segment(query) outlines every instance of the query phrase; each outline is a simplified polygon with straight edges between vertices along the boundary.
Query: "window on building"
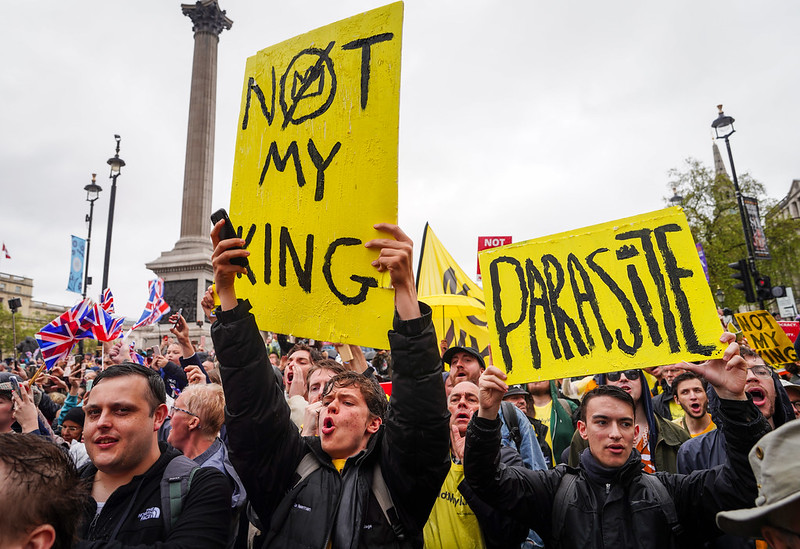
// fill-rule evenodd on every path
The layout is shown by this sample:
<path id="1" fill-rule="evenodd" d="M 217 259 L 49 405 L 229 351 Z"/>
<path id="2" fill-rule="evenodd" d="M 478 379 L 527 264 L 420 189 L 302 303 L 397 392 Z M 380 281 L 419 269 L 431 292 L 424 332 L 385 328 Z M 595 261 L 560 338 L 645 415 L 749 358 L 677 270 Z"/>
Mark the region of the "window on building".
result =
<path id="1" fill-rule="evenodd" d="M 791 202 L 790 205 L 790 212 L 792 217 L 794 218 L 798 217 L 798 212 L 797 203 L 795 202 Z"/>
<path id="2" fill-rule="evenodd" d="M 15 292 L 20 293 L 21 293 L 21 287 L 19 286 L 15 286 Z"/>

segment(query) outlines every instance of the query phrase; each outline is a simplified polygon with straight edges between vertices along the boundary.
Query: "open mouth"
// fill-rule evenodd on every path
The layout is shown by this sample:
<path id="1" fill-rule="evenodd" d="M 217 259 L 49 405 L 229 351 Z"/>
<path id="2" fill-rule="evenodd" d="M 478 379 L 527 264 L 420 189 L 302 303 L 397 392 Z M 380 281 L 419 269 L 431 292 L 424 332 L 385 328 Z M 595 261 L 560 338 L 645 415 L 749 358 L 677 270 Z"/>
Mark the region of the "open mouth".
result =
<path id="1" fill-rule="evenodd" d="M 332 433 L 335 428 L 333 421 L 330 417 L 326 417 L 323 421 L 321 431 L 322 435 L 328 435 Z"/>
<path id="2" fill-rule="evenodd" d="M 632 389 L 630 385 L 620 385 L 619 388 L 629 393 L 631 393 Z"/>
<path id="3" fill-rule="evenodd" d="M 746 389 L 747 394 L 751 395 L 753 399 L 753 403 L 757 406 L 763 405 L 766 401 L 766 395 L 764 391 L 759 387 L 754 386 Z"/>
<path id="4" fill-rule="evenodd" d="M 697 403 L 690 404 L 690 408 L 693 413 L 698 414 L 701 412 L 702 408 L 701 404 Z"/>
<path id="5" fill-rule="evenodd" d="M 612 453 L 617 455 L 621 454 L 624 450 L 624 446 L 622 445 L 617 444 L 613 444 L 606 447 Z"/>
<path id="6" fill-rule="evenodd" d="M 468 422 L 471 418 L 471 414 L 467 412 L 460 412 L 456 414 L 455 420 L 458 421 L 464 421 Z"/>

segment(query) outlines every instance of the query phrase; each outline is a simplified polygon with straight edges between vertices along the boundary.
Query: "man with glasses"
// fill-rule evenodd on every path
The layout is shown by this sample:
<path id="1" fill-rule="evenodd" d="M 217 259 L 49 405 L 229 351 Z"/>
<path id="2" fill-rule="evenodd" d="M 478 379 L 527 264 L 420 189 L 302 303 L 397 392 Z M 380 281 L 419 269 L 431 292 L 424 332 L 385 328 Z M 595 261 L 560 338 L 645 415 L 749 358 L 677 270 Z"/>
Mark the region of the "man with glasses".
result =
<path id="1" fill-rule="evenodd" d="M 612 372 L 595 376 L 599 385 L 608 385 L 617 387 L 628 393 L 633 399 L 636 409 L 636 425 L 638 429 L 634 444 L 639 453 L 646 472 L 664 471 L 673 473 L 677 472 L 677 456 L 679 447 L 690 438 L 687 431 L 654 413 L 649 387 L 641 370 L 626 370 L 619 372 Z M 570 466 L 577 468 L 581 454 L 588 446 L 588 442 L 576 431 L 572 439 L 568 462 Z"/>

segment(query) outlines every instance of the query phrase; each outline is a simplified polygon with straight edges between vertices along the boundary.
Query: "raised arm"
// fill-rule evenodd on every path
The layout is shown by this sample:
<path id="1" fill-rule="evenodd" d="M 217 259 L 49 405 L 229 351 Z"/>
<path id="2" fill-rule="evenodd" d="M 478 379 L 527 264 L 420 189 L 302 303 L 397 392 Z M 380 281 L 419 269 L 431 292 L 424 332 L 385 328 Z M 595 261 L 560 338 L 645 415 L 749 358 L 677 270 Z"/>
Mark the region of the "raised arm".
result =
<path id="1" fill-rule="evenodd" d="M 380 272 L 389 271 L 395 292 L 395 314 L 393 330 L 389 332 L 389 337 L 394 369 L 392 394 L 385 422 L 385 433 L 381 448 L 382 472 L 402 521 L 420 532 L 425 523 L 449 468 L 449 431 L 441 364 L 429 307 L 418 304 L 412 266 L 412 242 L 399 227 L 380 223 L 374 228 L 391 234 L 395 239 L 378 239 L 367 242 L 366 247 L 380 250 L 380 256 L 373 264 Z"/>
<path id="2" fill-rule="evenodd" d="M 217 320 L 212 326 L 212 336 L 219 361 L 226 401 L 226 423 L 231 461 L 239 473 L 258 516 L 266 522 L 291 485 L 296 467 L 302 458 L 304 446 L 297 429 L 291 421 L 289 408 L 276 379 L 248 302 L 238 302 L 233 285 L 236 273 L 243 272 L 243 268 L 230 263 L 230 258 L 247 256 L 246 250 L 233 250 L 228 248 L 243 245 L 242 239 L 230 239 L 220 242 L 218 236 L 221 225 L 217 224 L 212 232 L 214 279 L 221 306 L 217 311 Z"/>

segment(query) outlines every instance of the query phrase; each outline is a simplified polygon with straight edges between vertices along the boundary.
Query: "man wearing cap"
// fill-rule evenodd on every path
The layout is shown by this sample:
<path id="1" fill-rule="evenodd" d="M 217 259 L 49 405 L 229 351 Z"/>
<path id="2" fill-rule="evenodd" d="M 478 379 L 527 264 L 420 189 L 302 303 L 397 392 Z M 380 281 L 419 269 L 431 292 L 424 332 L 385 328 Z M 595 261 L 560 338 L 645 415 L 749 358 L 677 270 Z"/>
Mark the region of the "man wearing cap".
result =
<path id="1" fill-rule="evenodd" d="M 553 453 L 548 440 L 548 428 L 544 423 L 534 416 L 535 412 L 534 403 L 530 394 L 519 385 L 511 385 L 503 397 L 503 402 L 508 402 L 523 412 L 532 425 L 538 443 L 548 468 L 552 468 L 555 465 L 553 461 Z"/>
<path id="2" fill-rule="evenodd" d="M 469 347 L 455 346 L 449 348 L 442 357 L 443 362 L 450 365 L 449 380 L 454 388 L 460 382 L 469 381 L 477 385 L 480 377 L 486 367 L 482 356 L 475 348 Z M 537 470 L 547 469 L 547 465 L 541 450 L 535 440 L 536 436 L 525 414 L 517 408 L 517 415 L 521 438 L 519 445 L 516 444 L 508 428 L 506 420 L 501 410 L 500 415 L 502 423 L 501 431 L 502 437 L 502 445 L 507 446 L 516 446 L 525 466 L 530 469 Z"/>
<path id="3" fill-rule="evenodd" d="M 790 403 L 792 406 L 796 419 L 800 419 L 800 385 L 791 382 L 781 378 L 781 383 L 789 398 Z"/>
<path id="4" fill-rule="evenodd" d="M 749 454 L 749 459 L 759 490 L 755 508 L 721 512 L 716 516 L 717 525 L 725 532 L 739 536 L 763 538 L 773 549 L 793 549 L 800 548 L 800 470 L 797 465 L 797 458 L 800 453 L 800 422 L 790 422 L 763 437 L 752 449 Z"/>

